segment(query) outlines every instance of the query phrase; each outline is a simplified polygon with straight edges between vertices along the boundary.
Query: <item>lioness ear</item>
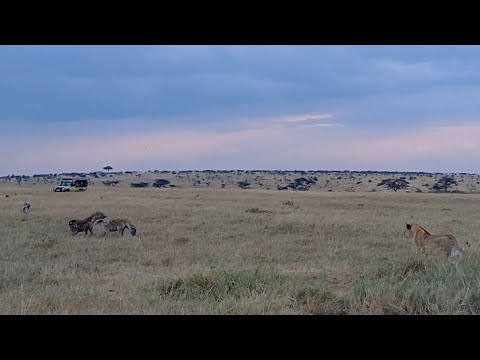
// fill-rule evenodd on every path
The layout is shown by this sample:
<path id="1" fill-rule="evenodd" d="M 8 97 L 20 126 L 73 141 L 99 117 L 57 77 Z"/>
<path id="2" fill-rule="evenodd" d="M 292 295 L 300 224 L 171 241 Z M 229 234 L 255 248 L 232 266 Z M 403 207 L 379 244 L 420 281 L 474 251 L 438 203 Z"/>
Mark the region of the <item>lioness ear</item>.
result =
<path id="1" fill-rule="evenodd" d="M 406 224 L 407 229 L 410 229 L 411 228 L 411 224 L 406 223 L 408 224 Z"/>

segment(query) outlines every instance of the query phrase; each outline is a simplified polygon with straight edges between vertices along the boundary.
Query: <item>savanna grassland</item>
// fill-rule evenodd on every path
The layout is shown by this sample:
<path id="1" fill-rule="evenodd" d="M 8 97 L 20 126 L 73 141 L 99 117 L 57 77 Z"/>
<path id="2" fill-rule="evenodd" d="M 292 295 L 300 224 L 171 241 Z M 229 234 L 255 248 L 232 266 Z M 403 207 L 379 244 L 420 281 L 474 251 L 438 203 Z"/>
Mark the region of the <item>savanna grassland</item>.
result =
<path id="1" fill-rule="evenodd" d="M 480 218 L 478 214 L 480 195 L 471 190 L 477 186 L 477 178 L 465 179 L 455 190 L 468 183 L 472 194 L 416 192 L 413 188 L 435 179 L 426 178 L 411 180 L 415 185 L 395 193 L 379 187 L 372 193 L 381 175 L 353 179 L 350 183 L 335 176 L 320 179 L 310 191 L 274 191 L 278 177 L 259 180 L 263 185 L 255 186 L 254 175 L 250 178 L 253 189 L 241 190 L 233 184 L 244 176 L 224 178 L 225 188 L 220 188 L 220 179 L 194 186 L 191 180 L 180 179 L 176 175 L 112 176 L 122 180 L 117 187 L 105 187 L 99 178 L 83 193 L 54 193 L 50 184 L 27 182 L 20 185 L 10 182 L 0 183 L 0 314 L 480 314 Z M 405 222 L 417 222 L 435 234 L 453 233 L 465 249 L 465 259 L 456 266 L 445 258 L 415 258 L 411 242 L 403 237 Z M 104 211 L 109 218 L 130 217 L 137 226 L 137 236 L 112 234 L 108 236 L 78 234 L 72 237 L 68 227 L 68 220 L 84 218 L 96 210 Z M 137 181 L 150 181 L 156 178 L 170 179 L 175 188 L 130 188 L 127 183 Z M 26 216 L 19 210 L 25 200 L 33 206 Z"/>

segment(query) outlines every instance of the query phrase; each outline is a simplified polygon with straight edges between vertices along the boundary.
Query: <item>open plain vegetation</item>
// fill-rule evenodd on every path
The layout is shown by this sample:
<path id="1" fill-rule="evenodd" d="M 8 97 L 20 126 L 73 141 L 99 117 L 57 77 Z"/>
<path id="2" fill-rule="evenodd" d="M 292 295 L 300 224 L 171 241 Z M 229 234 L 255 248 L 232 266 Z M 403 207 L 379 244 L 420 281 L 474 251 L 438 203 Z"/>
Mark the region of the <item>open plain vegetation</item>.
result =
<path id="1" fill-rule="evenodd" d="M 143 174 L 103 174 L 89 177 L 90 184 L 86 192 L 54 193 L 51 188 L 57 183 L 57 177 L 0 180 L 0 314 L 480 314 L 480 264 L 479 260 L 480 220 L 478 214 L 480 183 L 477 175 L 455 175 L 456 184 L 445 191 L 431 190 L 442 175 L 412 174 L 348 173 L 182 172 L 152 173 Z M 435 234 L 454 234 L 465 249 L 465 259 L 456 265 L 443 257 L 416 257 L 411 241 L 403 237 L 405 222 L 417 222 Z M 103 211 L 109 218 L 128 217 L 137 224 L 137 236 L 112 234 L 104 237 L 97 231 L 93 236 L 71 235 L 68 220 L 84 218 L 97 210 Z M 401 177 L 409 182 L 409 186 L 395 191 L 378 185 L 383 179 Z M 300 177 L 307 179 L 316 178 L 306 191 L 276 189 L 290 184 Z M 25 201 L 32 205 L 27 215 L 20 210 Z M 237 184 L 243 181 L 249 184 L 244 190 Z M 142 182 L 148 183 L 146 187 L 131 187 Z"/>

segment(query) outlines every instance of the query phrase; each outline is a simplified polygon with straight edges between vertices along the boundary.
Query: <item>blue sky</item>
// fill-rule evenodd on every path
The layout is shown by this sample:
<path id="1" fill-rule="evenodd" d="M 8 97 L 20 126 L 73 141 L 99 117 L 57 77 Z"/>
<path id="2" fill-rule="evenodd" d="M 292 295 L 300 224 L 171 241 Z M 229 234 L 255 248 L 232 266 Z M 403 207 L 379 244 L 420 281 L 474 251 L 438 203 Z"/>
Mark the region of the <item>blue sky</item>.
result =
<path id="1" fill-rule="evenodd" d="M 396 170 L 462 172 L 479 172 L 477 154 L 480 147 L 480 46 L 251 46 L 0 46 L 0 126 L 1 174 L 99 170 L 107 164 L 118 170 L 179 169 L 233 169 L 244 168 L 283 169 Z"/>

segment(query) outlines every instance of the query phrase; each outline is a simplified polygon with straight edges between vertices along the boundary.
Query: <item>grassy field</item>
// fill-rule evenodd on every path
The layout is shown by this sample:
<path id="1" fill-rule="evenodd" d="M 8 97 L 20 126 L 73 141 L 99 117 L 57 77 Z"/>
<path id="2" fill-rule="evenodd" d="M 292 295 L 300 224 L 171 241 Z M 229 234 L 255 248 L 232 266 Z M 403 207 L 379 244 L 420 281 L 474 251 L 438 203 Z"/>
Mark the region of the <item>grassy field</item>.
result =
<path id="1" fill-rule="evenodd" d="M 359 190 L 355 192 L 339 191 L 318 191 L 300 192 L 253 189 L 190 187 L 136 189 L 125 186 L 110 188 L 96 184 L 83 193 L 54 193 L 50 184 L 0 184 L 0 314 L 480 314 L 480 263 L 477 232 L 480 227 L 477 194 L 444 194 Z M 415 258 L 411 242 L 403 237 L 405 222 L 418 222 L 434 234 L 453 233 L 464 248 L 466 240 L 471 243 L 462 262 L 456 266 L 442 258 Z M 111 235 L 107 237 L 78 235 L 72 237 L 67 224 L 70 219 L 85 217 L 100 209 L 110 218 L 129 217 L 137 224 L 138 237 Z M 33 206 L 26 217 L 19 211 L 25 200 Z M 323 188 L 321 180 L 316 186 Z"/>

